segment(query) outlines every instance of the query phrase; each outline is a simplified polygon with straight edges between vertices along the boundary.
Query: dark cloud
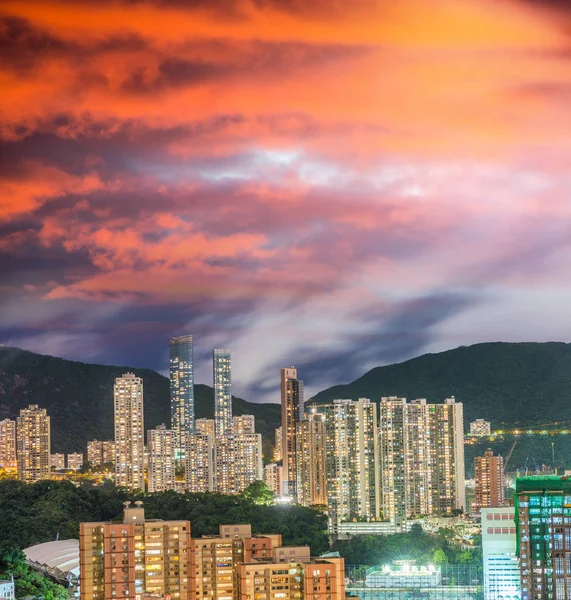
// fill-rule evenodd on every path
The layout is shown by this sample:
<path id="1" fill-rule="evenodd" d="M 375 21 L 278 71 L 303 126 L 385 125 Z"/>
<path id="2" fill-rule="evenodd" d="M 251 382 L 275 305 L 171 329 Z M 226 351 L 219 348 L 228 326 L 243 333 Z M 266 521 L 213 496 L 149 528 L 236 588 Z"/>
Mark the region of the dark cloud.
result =
<path id="1" fill-rule="evenodd" d="M 367 324 L 368 333 L 348 335 L 338 347 L 328 350 L 313 348 L 296 348 L 295 355 L 289 357 L 285 356 L 268 370 L 278 374 L 280 368 L 287 364 L 295 364 L 298 369 L 299 376 L 310 386 L 328 386 L 348 383 L 363 375 L 365 371 L 376 366 L 398 362 L 422 354 L 430 343 L 437 339 L 433 328 L 440 323 L 483 301 L 484 297 L 482 293 L 476 291 L 457 293 L 442 291 L 435 291 L 429 294 L 398 303 L 388 310 L 380 307 L 373 307 L 359 314 L 361 324 Z M 269 392 L 267 378 L 253 383 L 246 392 L 246 397 L 262 397 Z M 277 398 L 277 386 L 275 392 Z"/>

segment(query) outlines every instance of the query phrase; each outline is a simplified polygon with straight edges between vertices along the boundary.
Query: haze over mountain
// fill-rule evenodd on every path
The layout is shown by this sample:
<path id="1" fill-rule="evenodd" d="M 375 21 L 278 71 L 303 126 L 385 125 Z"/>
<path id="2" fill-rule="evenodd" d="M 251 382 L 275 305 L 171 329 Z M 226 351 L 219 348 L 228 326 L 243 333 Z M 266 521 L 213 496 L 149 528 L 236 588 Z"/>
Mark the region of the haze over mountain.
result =
<path id="1" fill-rule="evenodd" d="M 501 423 L 530 426 L 534 425 L 551 426 L 553 422 L 571 420 L 571 345 L 557 342 L 547 343 L 485 343 L 423 356 L 401 363 L 373 369 L 352 383 L 323 390 L 310 400 L 314 403 L 325 403 L 337 398 L 367 397 L 377 401 L 381 396 L 394 395 L 404 396 L 409 399 L 424 398 L 431 402 L 439 402 L 451 396 L 464 403 L 465 427 L 476 418 L 488 419 L 497 427 Z M 127 371 L 144 378 L 145 428 L 149 429 L 162 422 L 169 423 L 169 383 L 167 378 L 149 369 L 95 365 L 71 361 L 3 346 L 0 350 L 0 418 L 14 418 L 22 407 L 34 403 L 46 408 L 52 419 L 52 447 L 55 452 L 85 451 L 87 441 L 91 439 L 111 439 L 113 435 L 113 379 Z M 269 456 L 275 428 L 280 424 L 280 409 L 278 404 L 260 404 L 233 397 L 233 414 L 255 414 L 257 431 L 264 435 L 265 457 Z M 213 412 L 213 389 L 200 384 L 195 387 L 197 417 L 211 417 Z"/>

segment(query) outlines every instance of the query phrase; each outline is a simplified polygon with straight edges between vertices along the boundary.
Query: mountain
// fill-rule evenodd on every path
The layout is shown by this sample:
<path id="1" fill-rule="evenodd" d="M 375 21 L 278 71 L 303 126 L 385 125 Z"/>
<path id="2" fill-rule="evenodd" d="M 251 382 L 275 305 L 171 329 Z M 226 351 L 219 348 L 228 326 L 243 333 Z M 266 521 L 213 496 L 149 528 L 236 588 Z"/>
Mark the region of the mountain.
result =
<path id="1" fill-rule="evenodd" d="M 309 403 L 327 403 L 336 398 L 352 398 L 367 397 L 377 401 L 381 396 L 398 395 L 410 399 L 425 398 L 430 402 L 439 402 L 451 396 L 464 403 L 465 428 L 476 417 L 490 420 L 494 428 L 511 425 L 515 427 L 541 426 L 550 429 L 556 421 L 571 429 L 571 344 L 551 342 L 547 343 L 485 343 L 422 356 L 402 363 L 374 368 L 352 383 L 331 387 L 314 396 Z M 60 452 L 85 451 L 88 439 L 111 439 L 113 435 L 113 384 L 115 377 L 131 371 L 144 379 L 145 427 L 149 429 L 169 420 L 169 380 L 152 370 L 87 364 L 38 354 L 14 348 L 0 347 L 0 419 L 16 416 L 20 408 L 32 403 L 46 408 L 52 419 L 52 448 Z M 542 463 L 550 464 L 553 451 L 556 464 L 571 466 L 571 435 L 518 440 L 510 465 L 523 466 L 526 460 L 530 466 Z M 264 456 L 270 457 L 275 431 L 281 420 L 279 405 L 250 403 L 240 398 L 233 398 L 233 414 L 255 414 L 257 431 L 264 435 Z M 197 385 L 195 389 L 197 418 L 213 416 L 213 390 L 209 386 Z M 473 454 L 489 446 L 507 455 L 514 439 L 507 436 L 492 443 L 487 440 L 465 449 L 468 472 Z"/>
<path id="2" fill-rule="evenodd" d="M 374 368 L 352 383 L 331 387 L 315 395 L 310 401 L 315 404 L 328 403 L 337 398 L 355 399 L 362 397 L 378 400 L 382 396 L 400 396 L 409 399 L 426 398 L 428 402 L 440 402 L 452 396 L 464 404 L 465 428 L 474 419 L 483 418 L 492 422 L 492 426 L 498 428 L 503 424 L 518 426 L 544 425 L 548 427 L 555 421 L 571 421 L 571 344 L 557 342 L 541 343 L 505 343 L 497 342 L 472 345 L 434 354 L 427 354 L 401 363 Z"/>
<path id="3" fill-rule="evenodd" d="M 152 370 L 89 364 L 43 355 L 11 347 L 0 347 L 0 419 L 16 417 L 20 409 L 34 403 L 46 409 L 51 418 L 52 452 L 85 452 L 88 439 L 113 439 L 113 387 L 115 378 L 129 371 L 144 379 L 144 406 L 145 428 L 150 429 L 161 423 L 170 423 L 170 398 L 169 379 Z M 279 426 L 281 415 L 279 405 L 250 403 L 240 398 L 233 397 L 233 411 L 234 415 L 253 414 L 256 419 L 256 430 L 264 435 L 264 455 L 268 457 L 273 443 L 275 427 Z M 212 387 L 198 384 L 195 388 L 196 418 L 212 418 L 214 400 Z"/>

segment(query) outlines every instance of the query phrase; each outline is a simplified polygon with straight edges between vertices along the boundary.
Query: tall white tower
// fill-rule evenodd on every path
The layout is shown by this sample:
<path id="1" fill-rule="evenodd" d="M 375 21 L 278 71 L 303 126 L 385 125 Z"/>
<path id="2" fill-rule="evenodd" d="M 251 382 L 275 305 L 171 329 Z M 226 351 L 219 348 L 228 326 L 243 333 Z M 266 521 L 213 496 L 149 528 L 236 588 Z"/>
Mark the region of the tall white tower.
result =
<path id="1" fill-rule="evenodd" d="M 115 379 L 114 394 L 115 451 L 116 486 L 125 488 L 145 490 L 144 467 L 144 436 L 143 413 L 143 380 L 130 372 Z"/>

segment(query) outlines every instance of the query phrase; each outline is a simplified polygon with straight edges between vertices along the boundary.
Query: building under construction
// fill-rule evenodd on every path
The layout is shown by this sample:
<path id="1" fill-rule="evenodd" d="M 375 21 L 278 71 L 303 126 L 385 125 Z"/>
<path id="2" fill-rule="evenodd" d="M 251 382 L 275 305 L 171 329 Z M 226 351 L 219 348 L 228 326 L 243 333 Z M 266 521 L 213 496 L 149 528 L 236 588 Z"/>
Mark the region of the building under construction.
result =
<path id="1" fill-rule="evenodd" d="M 565 600 L 571 597 L 571 479 L 566 477 L 550 476 L 520 478 L 516 480 L 516 497 L 515 516 L 517 528 L 517 551 L 520 561 L 521 585 L 521 600 Z"/>

